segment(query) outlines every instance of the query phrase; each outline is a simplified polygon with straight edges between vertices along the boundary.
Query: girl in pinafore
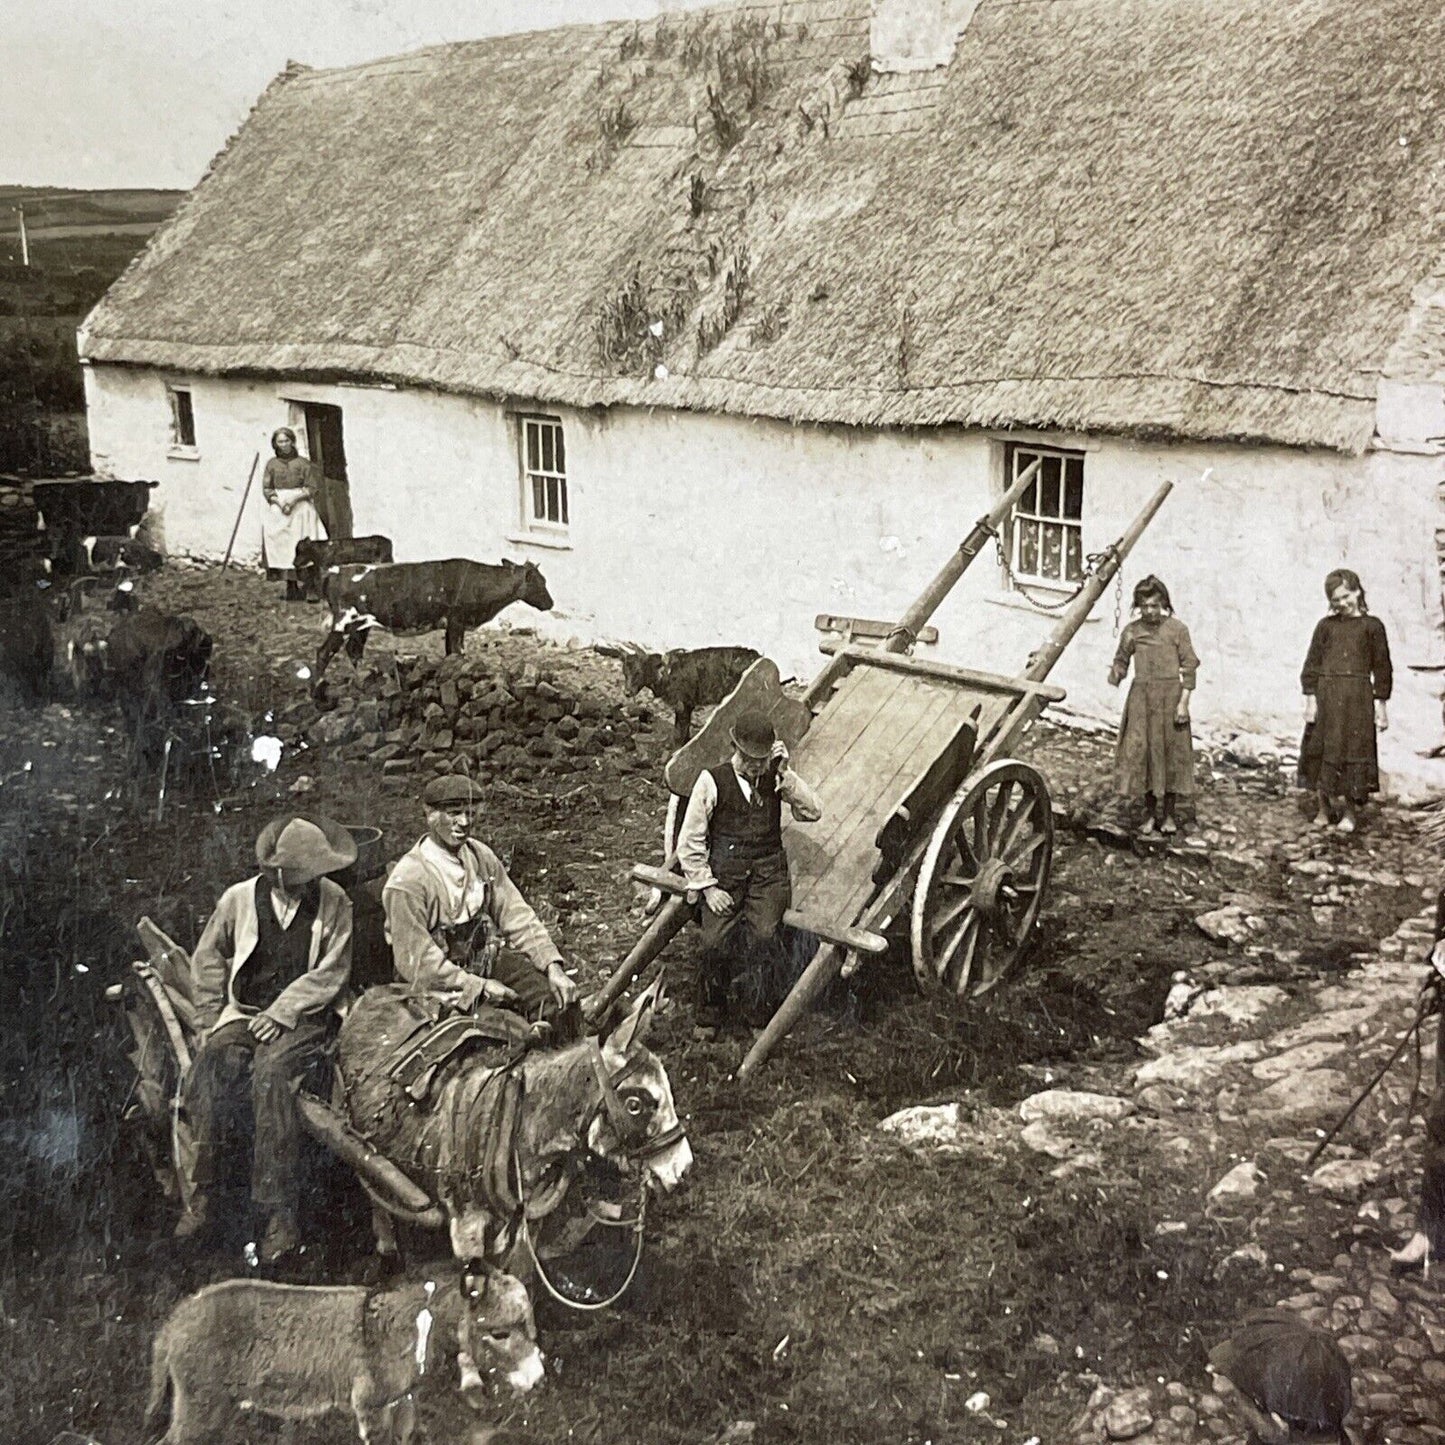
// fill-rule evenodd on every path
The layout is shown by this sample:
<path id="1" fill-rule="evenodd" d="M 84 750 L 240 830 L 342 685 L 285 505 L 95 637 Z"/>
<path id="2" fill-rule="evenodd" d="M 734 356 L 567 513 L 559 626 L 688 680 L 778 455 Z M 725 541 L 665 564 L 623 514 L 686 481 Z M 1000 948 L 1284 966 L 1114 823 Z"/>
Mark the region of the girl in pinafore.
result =
<path id="1" fill-rule="evenodd" d="M 1356 572 L 1337 568 L 1326 577 L 1325 590 L 1331 612 L 1316 625 L 1301 676 L 1306 722 L 1299 764 L 1299 784 L 1317 796 L 1310 804 L 1310 816 L 1347 834 L 1356 831 L 1358 808 L 1379 788 L 1376 733 L 1388 729 L 1387 701 L 1391 697 L 1393 676 L 1388 642 L 1383 622 L 1368 613 L 1364 590 Z"/>
<path id="2" fill-rule="evenodd" d="M 1108 681 L 1117 687 L 1127 675 L 1132 658 L 1135 678 L 1126 700 L 1116 750 L 1116 788 L 1120 795 L 1137 803 L 1142 799 L 1148 814 L 1145 833 L 1177 834 L 1176 799 L 1194 795 L 1193 756 L 1189 706 L 1199 664 L 1186 626 L 1173 615 L 1172 602 L 1163 582 L 1151 575 L 1138 582 L 1132 595 L 1135 618 L 1123 630 Z"/>

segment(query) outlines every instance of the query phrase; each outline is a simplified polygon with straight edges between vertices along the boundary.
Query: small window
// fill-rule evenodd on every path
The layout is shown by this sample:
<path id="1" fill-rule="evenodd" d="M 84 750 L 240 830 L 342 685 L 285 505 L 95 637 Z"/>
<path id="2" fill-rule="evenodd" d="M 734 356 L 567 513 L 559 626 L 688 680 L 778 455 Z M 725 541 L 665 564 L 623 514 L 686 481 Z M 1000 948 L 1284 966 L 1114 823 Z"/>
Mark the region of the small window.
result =
<path id="1" fill-rule="evenodd" d="M 569 525 L 568 491 L 563 427 L 560 419 L 543 417 L 520 417 L 520 432 L 522 481 L 522 522 L 527 531 L 565 532 Z"/>
<path id="2" fill-rule="evenodd" d="M 191 389 L 182 387 L 168 387 L 167 392 L 171 414 L 171 446 L 172 450 L 195 451 L 196 440 L 193 401 Z"/>
<path id="3" fill-rule="evenodd" d="M 1083 525 L 1084 453 L 1008 444 L 1005 450 L 1005 489 L 1037 462 L 1037 472 L 1013 510 L 1009 548 L 1010 568 L 1015 576 L 1025 581 L 1063 587 L 1080 582 L 1084 577 Z"/>

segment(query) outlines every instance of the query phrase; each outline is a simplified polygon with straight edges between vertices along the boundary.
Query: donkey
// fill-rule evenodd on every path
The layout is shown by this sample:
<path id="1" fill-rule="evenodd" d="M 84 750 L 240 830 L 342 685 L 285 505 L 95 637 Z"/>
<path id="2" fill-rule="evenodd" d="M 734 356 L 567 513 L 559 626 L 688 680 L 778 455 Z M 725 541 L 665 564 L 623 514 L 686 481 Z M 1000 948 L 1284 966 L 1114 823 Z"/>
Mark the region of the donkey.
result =
<path id="1" fill-rule="evenodd" d="M 623 1174 L 643 1172 L 647 1183 L 670 1192 L 692 1166 L 692 1151 L 678 1117 L 666 1069 L 642 1042 L 662 995 L 659 978 L 604 1040 L 593 1037 L 550 1051 L 534 1049 L 505 1069 L 474 1056 L 454 1057 L 439 1068 L 424 1110 L 386 1070 L 386 1062 L 416 1025 L 399 993 L 385 986 L 368 991 L 347 1016 L 339 1038 L 339 1059 L 352 1127 L 439 1203 L 457 1259 L 500 1262 L 527 1258 L 519 1237 L 522 1219 L 538 1220 L 560 1205 L 574 1176 L 569 1164 L 586 1154 L 612 1162 Z M 374 1211 L 378 1250 L 385 1256 L 397 1248 L 389 1217 L 379 1208 Z"/>
<path id="2" fill-rule="evenodd" d="M 484 1395 L 483 1371 L 523 1394 L 541 1381 L 544 1367 L 526 1288 L 514 1277 L 492 1271 L 462 1276 L 462 1288 L 439 1288 L 422 1277 L 383 1288 L 298 1286 L 244 1279 L 216 1283 L 180 1301 L 154 1339 L 147 1429 L 156 1427 L 169 1388 L 171 1417 L 163 1445 L 181 1445 L 231 1438 L 242 1412 L 300 1421 L 339 1411 L 353 1413 L 361 1440 L 385 1439 L 408 1445 L 416 1424 L 412 1394 L 438 1355 L 439 1340 L 457 1346 L 463 1396 L 476 1408 Z"/>

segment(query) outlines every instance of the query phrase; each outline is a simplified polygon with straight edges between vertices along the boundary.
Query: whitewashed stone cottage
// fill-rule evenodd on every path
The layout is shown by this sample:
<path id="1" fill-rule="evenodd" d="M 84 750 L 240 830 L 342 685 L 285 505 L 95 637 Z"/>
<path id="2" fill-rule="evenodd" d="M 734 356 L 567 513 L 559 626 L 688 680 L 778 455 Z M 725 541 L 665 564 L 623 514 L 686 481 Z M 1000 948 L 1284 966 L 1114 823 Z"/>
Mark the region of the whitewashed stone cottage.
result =
<path id="1" fill-rule="evenodd" d="M 1413 0 L 1209 0 L 876 0 L 792 0 L 457 44 L 336 71 L 286 70 L 181 209 L 89 316 L 81 332 L 96 469 L 160 479 L 156 506 L 171 550 L 216 557 L 225 549 L 253 456 L 288 417 L 349 477 L 358 531 L 391 534 L 400 558 L 530 556 L 544 565 L 562 632 L 675 645 L 749 641 L 802 675 L 816 667 L 814 613 L 896 616 L 1020 465 L 1042 456 L 1045 480 L 994 556 L 981 558 L 937 616 L 940 656 L 1014 672 L 1051 623 L 1044 612 L 1164 478 L 1177 488 L 1126 570 L 1164 576 L 1205 660 L 1195 710 L 1202 727 L 1298 733 L 1298 674 L 1329 567 L 1354 565 L 1391 633 L 1399 676 L 1386 767 L 1419 778 L 1440 735 L 1441 604 L 1438 550 L 1445 392 L 1445 10 Z M 1112 718 L 1120 701 L 1103 682 L 1115 642 L 1111 595 L 1055 672 L 1079 713 Z M 238 548 L 257 555 L 259 488 L 253 489 Z"/>

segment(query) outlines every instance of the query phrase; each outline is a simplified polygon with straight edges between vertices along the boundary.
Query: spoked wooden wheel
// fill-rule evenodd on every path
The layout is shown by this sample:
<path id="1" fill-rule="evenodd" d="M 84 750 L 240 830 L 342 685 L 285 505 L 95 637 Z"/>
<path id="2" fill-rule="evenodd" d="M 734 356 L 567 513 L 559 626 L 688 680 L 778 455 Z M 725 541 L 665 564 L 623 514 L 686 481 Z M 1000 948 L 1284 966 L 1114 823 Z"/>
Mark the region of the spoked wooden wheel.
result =
<path id="1" fill-rule="evenodd" d="M 1018 762 L 1001 760 L 965 781 L 945 808 L 936 825 L 917 880 L 912 912 L 911 938 L 913 968 L 924 991 L 947 990 L 959 996 L 977 997 L 987 993 L 1006 976 L 1021 954 L 1041 910 L 1051 868 L 1053 821 L 1047 786 L 1037 770 Z"/>

